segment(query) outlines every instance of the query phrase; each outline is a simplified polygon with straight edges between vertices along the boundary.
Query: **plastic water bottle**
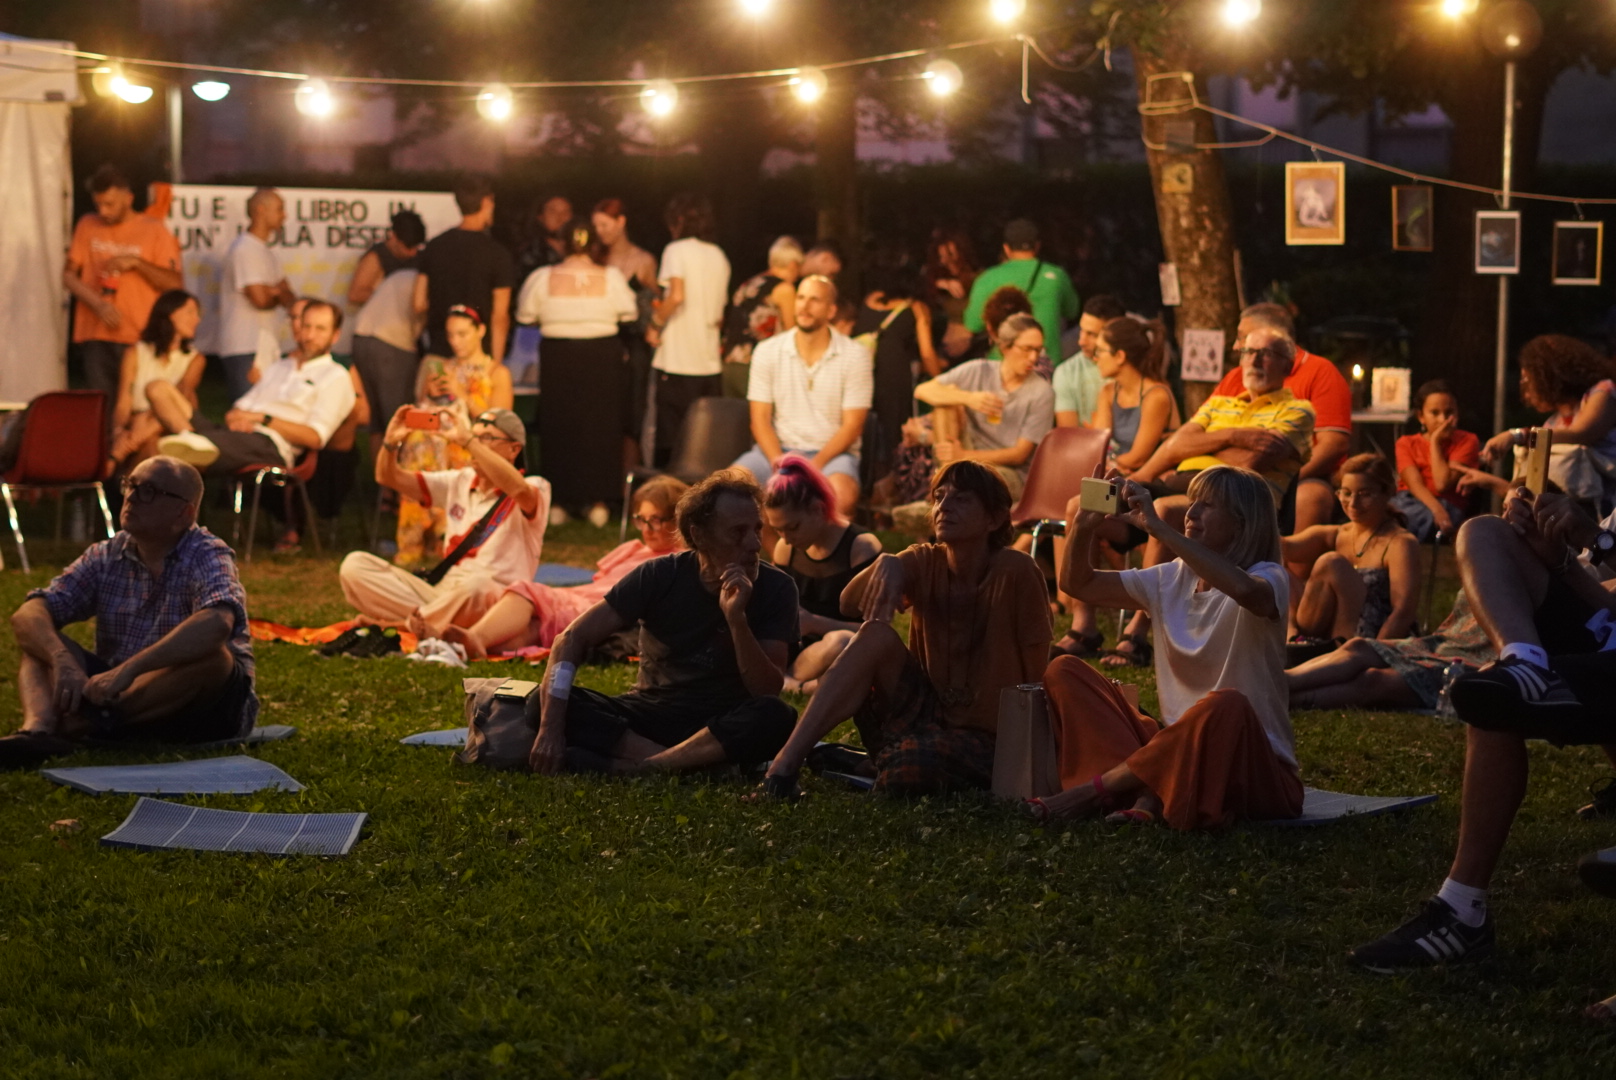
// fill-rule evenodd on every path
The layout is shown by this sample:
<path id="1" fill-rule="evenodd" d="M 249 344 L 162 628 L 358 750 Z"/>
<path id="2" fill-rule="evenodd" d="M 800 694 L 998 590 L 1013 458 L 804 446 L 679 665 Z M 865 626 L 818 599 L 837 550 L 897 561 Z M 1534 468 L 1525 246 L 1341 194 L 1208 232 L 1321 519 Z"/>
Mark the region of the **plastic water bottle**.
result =
<path id="1" fill-rule="evenodd" d="M 1441 718 L 1454 720 L 1458 717 L 1451 702 L 1451 690 L 1455 681 L 1467 671 L 1466 665 L 1455 659 L 1445 669 L 1442 687 L 1438 699 L 1436 710 L 1436 715 Z"/>

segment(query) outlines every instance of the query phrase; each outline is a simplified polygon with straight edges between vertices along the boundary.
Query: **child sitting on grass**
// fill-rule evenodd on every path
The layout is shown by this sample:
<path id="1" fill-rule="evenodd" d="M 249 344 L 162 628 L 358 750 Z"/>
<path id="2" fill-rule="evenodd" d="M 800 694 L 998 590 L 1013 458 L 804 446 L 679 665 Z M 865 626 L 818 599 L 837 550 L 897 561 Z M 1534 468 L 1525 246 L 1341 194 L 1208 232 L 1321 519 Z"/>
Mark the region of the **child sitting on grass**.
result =
<path id="1" fill-rule="evenodd" d="M 1403 514 L 1406 528 L 1423 544 L 1437 532 L 1452 537 L 1465 517 L 1465 498 L 1459 487 L 1467 469 L 1480 469 L 1481 440 L 1475 434 L 1458 428 L 1458 402 L 1447 383 L 1440 379 L 1424 383 L 1415 394 L 1415 408 L 1423 433 L 1405 435 L 1396 442 L 1396 459 L 1400 486 L 1391 506 Z"/>

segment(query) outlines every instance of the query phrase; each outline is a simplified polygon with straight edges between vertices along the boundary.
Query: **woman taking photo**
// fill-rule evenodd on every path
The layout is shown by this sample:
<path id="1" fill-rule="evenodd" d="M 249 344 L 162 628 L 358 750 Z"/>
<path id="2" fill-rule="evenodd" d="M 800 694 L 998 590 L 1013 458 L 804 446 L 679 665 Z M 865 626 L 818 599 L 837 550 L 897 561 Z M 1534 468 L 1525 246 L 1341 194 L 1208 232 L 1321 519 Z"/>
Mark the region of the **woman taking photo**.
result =
<path id="1" fill-rule="evenodd" d="M 610 520 L 606 503 L 614 497 L 620 482 L 623 451 L 621 424 L 602 420 L 602 404 L 610 410 L 623 400 L 625 356 L 618 324 L 635 320 L 637 312 L 634 296 L 622 272 L 605 264 L 605 251 L 589 222 L 577 218 L 566 226 L 562 236 L 565 256 L 559 264 L 534 271 L 524 284 L 518 302 L 517 321 L 540 326 L 538 423 L 543 471 L 553 490 L 552 524 L 565 519 L 565 512 L 584 513 L 599 528 Z"/>
<path id="2" fill-rule="evenodd" d="M 1285 563 L 1311 567 L 1295 606 L 1296 644 L 1340 643 L 1352 637 L 1389 640 L 1406 638 L 1413 632 L 1421 582 L 1418 540 L 1403 527 L 1402 515 L 1390 505 L 1396 493 L 1396 478 L 1388 461 L 1377 454 L 1360 454 L 1348 459 L 1335 476 L 1336 493 L 1349 520 L 1345 525 L 1315 525 L 1281 541 Z"/>
<path id="3" fill-rule="evenodd" d="M 495 361 L 484 351 L 487 329 L 481 314 L 467 305 L 456 305 L 448 309 L 444 331 L 453 356 L 447 360 L 431 356 L 422 361 L 417 376 L 416 403 L 421 408 L 452 411 L 462 426 L 469 428 L 473 418 L 490 409 L 510 409 L 515 398 L 509 369 Z M 443 509 L 425 507 L 406 497 L 400 501 L 395 564 L 408 567 L 437 557 L 445 527 Z M 405 437 L 397 460 L 402 469 L 422 472 L 464 468 L 471 463 L 468 451 L 447 441 L 438 431 L 412 430 Z"/>
<path id="4" fill-rule="evenodd" d="M 1156 513 L 1147 489 L 1112 472 L 1125 520 L 1164 543 L 1177 559 L 1146 569 L 1109 572 L 1094 569 L 1096 530 L 1106 515 L 1075 509 L 1060 579 L 1061 590 L 1093 606 L 1145 609 L 1152 617 L 1161 722 L 1130 706 L 1117 685 L 1080 660 L 1064 656 L 1050 663 L 1044 683 L 1057 738 L 1062 791 L 1053 797 L 1028 800 L 1029 811 L 1040 820 L 1078 818 L 1110 810 L 1112 823 L 1163 821 L 1179 830 L 1218 828 L 1240 821 L 1299 817 L 1303 801 L 1284 683 L 1284 633 L 1289 584 L 1281 556 L 1272 491 L 1260 474 L 1222 465 L 1200 472 L 1191 481 L 1183 535 L 1171 530 Z"/>
<path id="5" fill-rule="evenodd" d="M 853 577 L 883 551 L 879 538 L 837 515 L 835 496 L 824 476 L 809 461 L 795 454 L 782 457 L 764 493 L 764 523 L 780 535 L 771 557 L 774 564 L 788 574 L 796 585 L 800 604 L 799 621 L 800 643 L 787 671 L 784 690 L 812 694 L 817 687 L 817 681 L 851 641 L 860 623 L 846 620 L 840 609 L 840 596 Z"/>
<path id="6" fill-rule="evenodd" d="M 196 390 L 204 372 L 205 358 L 191 347 L 202 317 L 196 298 L 183 290 L 169 290 L 158 296 L 139 339 L 124 351 L 113 416 L 111 455 L 114 472 L 157 454 L 156 439 L 167 432 L 147 401 L 146 388 L 154 381 L 162 380 L 176 387 L 193 413 L 197 406 Z"/>

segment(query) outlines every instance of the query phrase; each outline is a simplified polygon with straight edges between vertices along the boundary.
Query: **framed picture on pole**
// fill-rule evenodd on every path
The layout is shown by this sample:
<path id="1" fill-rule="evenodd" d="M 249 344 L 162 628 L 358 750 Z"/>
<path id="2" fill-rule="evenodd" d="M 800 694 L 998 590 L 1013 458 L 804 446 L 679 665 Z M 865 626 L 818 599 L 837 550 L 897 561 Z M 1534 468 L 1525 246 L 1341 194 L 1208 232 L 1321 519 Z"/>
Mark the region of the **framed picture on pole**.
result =
<path id="1" fill-rule="evenodd" d="M 1433 250 L 1433 216 L 1434 188 L 1428 185 L 1398 185 L 1392 187 L 1393 251 L 1429 252 Z"/>
<path id="2" fill-rule="evenodd" d="M 1519 211 L 1481 211 L 1475 213 L 1475 272 L 1479 274 L 1513 275 L 1520 273 L 1520 239 L 1521 219 Z"/>
<path id="3" fill-rule="evenodd" d="M 1341 162 L 1287 162 L 1286 167 L 1286 245 L 1344 245 L 1345 164 Z"/>
<path id="4" fill-rule="evenodd" d="M 1556 221 L 1554 227 L 1553 262 L 1553 284 L 1564 286 L 1598 286 L 1602 282 L 1603 222 L 1575 221 Z"/>

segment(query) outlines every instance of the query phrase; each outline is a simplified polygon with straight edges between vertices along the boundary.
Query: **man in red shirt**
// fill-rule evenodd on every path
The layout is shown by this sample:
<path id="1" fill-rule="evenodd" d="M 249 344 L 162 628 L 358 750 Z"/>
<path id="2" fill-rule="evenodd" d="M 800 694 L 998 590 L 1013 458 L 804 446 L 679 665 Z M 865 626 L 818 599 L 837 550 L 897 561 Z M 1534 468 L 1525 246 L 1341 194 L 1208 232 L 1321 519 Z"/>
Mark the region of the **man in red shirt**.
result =
<path id="1" fill-rule="evenodd" d="M 1298 399 L 1312 405 L 1315 415 L 1312 453 L 1297 474 L 1294 531 L 1329 522 L 1335 508 L 1333 476 L 1350 451 L 1352 401 L 1349 383 L 1330 360 L 1298 348 L 1292 368 L 1283 385 Z M 1289 311 L 1279 304 L 1263 303 L 1247 307 L 1241 314 L 1234 347 L 1240 350 L 1248 334 L 1259 327 L 1275 328 L 1294 340 L 1294 321 Z M 1228 372 L 1215 391 L 1216 395 L 1239 395 L 1243 389 L 1241 370 L 1236 368 Z"/>
<path id="2" fill-rule="evenodd" d="M 178 241 L 160 219 L 133 211 L 134 193 L 128 180 L 112 165 L 102 165 L 87 183 L 97 212 L 83 216 L 76 224 L 63 275 L 64 285 L 77 300 L 72 341 L 78 346 L 90 388 L 107 392 L 109 417 L 125 350 L 138 339 L 161 292 L 184 288 Z"/>

